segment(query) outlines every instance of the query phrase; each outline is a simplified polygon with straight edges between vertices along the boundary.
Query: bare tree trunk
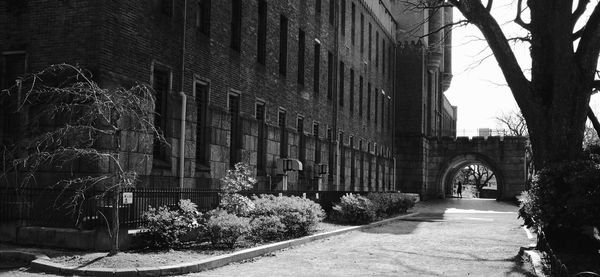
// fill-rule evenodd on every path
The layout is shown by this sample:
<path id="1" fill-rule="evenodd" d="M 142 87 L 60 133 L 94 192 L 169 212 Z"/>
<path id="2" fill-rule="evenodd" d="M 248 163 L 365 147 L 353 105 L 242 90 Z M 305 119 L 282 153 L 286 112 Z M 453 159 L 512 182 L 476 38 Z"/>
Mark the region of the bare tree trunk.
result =
<path id="1" fill-rule="evenodd" d="M 588 105 L 588 111 L 587 115 L 588 117 L 592 123 L 593 127 L 600 138 L 600 123 L 594 113 L 592 109 Z"/>
<path id="2" fill-rule="evenodd" d="M 119 251 L 119 197 L 119 193 L 118 189 L 114 189 L 116 190 L 112 193 L 112 207 L 111 230 L 111 248 L 109 254 L 111 256 L 117 254 Z"/>

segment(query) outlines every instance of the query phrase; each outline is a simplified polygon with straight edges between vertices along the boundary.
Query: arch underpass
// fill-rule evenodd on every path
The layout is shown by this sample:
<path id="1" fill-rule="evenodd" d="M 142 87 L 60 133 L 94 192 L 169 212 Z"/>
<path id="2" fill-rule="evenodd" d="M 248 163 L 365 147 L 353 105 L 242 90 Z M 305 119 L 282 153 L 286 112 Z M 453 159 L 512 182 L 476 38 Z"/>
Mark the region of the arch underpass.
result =
<path id="1" fill-rule="evenodd" d="M 471 164 L 481 164 L 492 170 L 495 174 L 497 185 L 497 199 L 512 199 L 526 189 L 526 154 L 525 147 L 526 139 L 522 137 L 490 137 L 486 139 L 482 137 L 475 137 L 471 139 L 464 137 L 458 137 L 457 139 L 445 138 L 430 141 L 429 153 L 426 164 L 426 174 L 424 192 L 426 196 L 443 198 L 451 194 L 453 178 L 461 168 Z"/>

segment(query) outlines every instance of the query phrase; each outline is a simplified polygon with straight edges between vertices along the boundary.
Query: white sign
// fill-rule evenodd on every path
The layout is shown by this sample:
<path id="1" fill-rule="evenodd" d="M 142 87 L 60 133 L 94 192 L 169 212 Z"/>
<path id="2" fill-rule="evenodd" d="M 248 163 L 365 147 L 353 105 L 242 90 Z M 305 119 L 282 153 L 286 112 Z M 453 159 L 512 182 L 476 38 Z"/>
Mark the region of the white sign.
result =
<path id="1" fill-rule="evenodd" d="M 133 192 L 124 192 L 122 193 L 123 199 L 123 204 L 132 204 L 133 202 Z"/>

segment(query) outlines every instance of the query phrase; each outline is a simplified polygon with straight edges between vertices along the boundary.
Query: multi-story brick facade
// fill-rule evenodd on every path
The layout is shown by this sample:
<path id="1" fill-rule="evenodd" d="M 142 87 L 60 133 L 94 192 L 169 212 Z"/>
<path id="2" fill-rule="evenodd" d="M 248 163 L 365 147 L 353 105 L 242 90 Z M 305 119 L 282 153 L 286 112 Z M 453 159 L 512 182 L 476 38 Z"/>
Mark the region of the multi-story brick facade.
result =
<path id="1" fill-rule="evenodd" d="M 34 72 L 54 63 L 79 64 L 94 73 L 94 78 L 103 87 L 128 86 L 139 82 L 151 85 L 155 90 L 157 101 L 155 123 L 163 129 L 170 147 L 148 147 L 152 142 L 142 136 L 132 134 L 126 138 L 128 164 L 141 165 L 142 186 L 157 187 L 216 188 L 216 183 L 235 162 L 246 162 L 256 169 L 260 189 L 283 188 L 276 162 L 282 158 L 294 158 L 302 162 L 304 170 L 290 173 L 290 189 L 379 191 L 394 189 L 394 158 L 393 129 L 403 129 L 397 122 L 408 118 L 395 111 L 403 101 L 398 99 L 398 88 L 406 85 L 397 76 L 404 61 L 397 53 L 397 18 L 389 1 L 353 0 L 317 0 L 303 1 L 229 0 L 75 1 L 26 0 L 0 2 L 0 47 L 2 67 L 2 88 L 12 85 L 14 78 L 27 72 Z M 316 164 L 328 164 L 329 172 L 319 188 Z M 7 124 L 1 124 L 0 129 L 6 134 Z M 152 151 L 152 159 L 144 159 Z"/>

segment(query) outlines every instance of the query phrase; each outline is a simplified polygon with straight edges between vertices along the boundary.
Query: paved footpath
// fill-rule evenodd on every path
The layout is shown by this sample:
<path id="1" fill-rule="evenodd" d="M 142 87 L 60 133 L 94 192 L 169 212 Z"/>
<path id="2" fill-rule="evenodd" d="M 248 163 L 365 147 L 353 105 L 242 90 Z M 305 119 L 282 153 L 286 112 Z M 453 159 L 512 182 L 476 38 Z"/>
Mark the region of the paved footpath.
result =
<path id="1" fill-rule="evenodd" d="M 353 232 L 282 251 L 247 262 L 234 264 L 213 270 L 189 275 L 196 276 L 438 276 L 533 276 L 533 271 L 527 263 L 523 264 L 518 255 L 519 249 L 532 243 L 520 225 L 521 221 L 517 219 L 516 206 L 492 200 L 462 199 L 421 203 L 416 207 L 417 215 L 385 226 Z"/>

